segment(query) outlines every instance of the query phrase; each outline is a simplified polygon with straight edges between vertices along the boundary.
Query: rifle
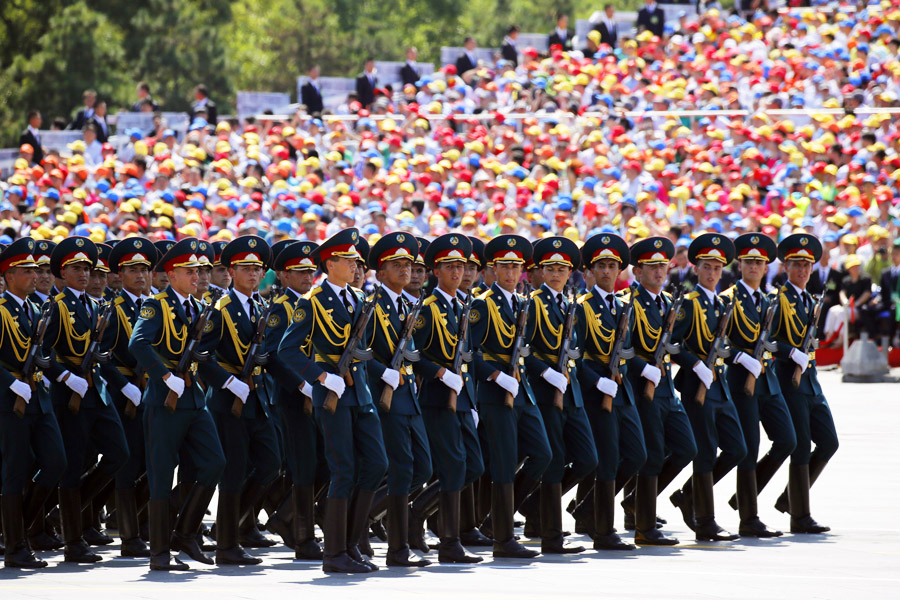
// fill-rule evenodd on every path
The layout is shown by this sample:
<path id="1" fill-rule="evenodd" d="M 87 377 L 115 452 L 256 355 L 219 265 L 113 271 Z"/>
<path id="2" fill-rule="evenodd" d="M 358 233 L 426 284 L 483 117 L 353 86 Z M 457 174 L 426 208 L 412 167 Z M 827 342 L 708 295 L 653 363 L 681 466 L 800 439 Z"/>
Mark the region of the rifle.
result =
<path id="1" fill-rule="evenodd" d="M 415 362 L 419 360 L 419 355 L 418 351 L 409 349 L 412 338 L 415 323 L 422 308 L 426 294 L 424 290 L 421 290 L 418 301 L 412 310 L 406 317 L 402 330 L 389 365 L 391 369 L 398 371 L 402 368 L 404 362 Z M 379 401 L 380 406 L 384 411 L 389 412 L 391 405 L 392 397 L 394 390 L 391 386 L 385 384 Z"/>
<path id="2" fill-rule="evenodd" d="M 209 359 L 209 352 L 201 352 L 197 349 L 203 335 L 203 331 L 210 317 L 212 309 L 224 292 L 220 287 L 211 292 L 210 301 L 203 308 L 197 320 L 193 323 L 190 337 L 187 341 L 174 371 L 172 375 L 184 379 L 188 372 L 192 362 L 203 362 Z M 165 407 L 172 413 L 176 410 L 178 398 L 174 391 L 170 389 L 164 402 Z"/>
<path id="3" fill-rule="evenodd" d="M 706 359 L 704 364 L 713 374 L 715 380 L 715 363 L 718 358 L 726 358 L 730 356 L 731 352 L 730 348 L 725 346 L 727 325 L 731 318 L 736 302 L 732 301 L 727 306 L 724 313 L 720 319 Z M 708 389 L 701 383 L 695 398 L 698 403 L 702 406 L 705 401 L 705 397 Z"/>
<path id="4" fill-rule="evenodd" d="M 515 336 L 513 342 L 511 357 L 508 375 L 514 377 L 517 381 L 521 381 L 518 368 L 519 359 L 530 355 L 531 351 L 524 343 L 525 329 L 526 331 L 528 310 L 532 301 L 530 290 L 531 286 L 526 284 L 525 296 L 520 305 L 517 317 Z M 515 397 L 510 393 L 506 391 L 505 400 L 505 407 L 512 409 L 514 405 Z"/>
<path id="5" fill-rule="evenodd" d="M 113 308 L 113 302 L 105 302 L 101 304 L 100 313 L 96 323 L 91 331 L 88 346 L 79 367 L 79 371 L 88 384 L 89 388 L 93 386 L 92 375 L 92 369 L 95 362 L 108 362 L 111 352 L 99 353 L 99 347 L 108 324 Z M 74 414 L 79 413 L 82 397 L 73 391 L 68 404 L 69 410 Z"/>
<path id="6" fill-rule="evenodd" d="M 33 391 L 35 388 L 33 378 L 34 373 L 38 367 L 45 368 L 49 367 L 50 363 L 49 359 L 42 357 L 40 353 L 45 335 L 49 324 L 50 317 L 51 303 L 47 302 L 42 309 L 40 318 L 30 344 L 22 370 L 23 376 L 23 380 L 27 382 Z M 14 413 L 18 418 L 23 418 L 25 413 L 26 405 L 24 398 L 17 396 L 14 405 Z"/>
<path id="7" fill-rule="evenodd" d="M 267 364 L 268 360 L 268 353 L 259 352 L 263 345 L 265 334 L 269 317 L 275 305 L 274 298 L 267 303 L 265 308 L 258 320 L 249 346 L 239 378 L 243 382 L 248 384 L 251 391 L 254 389 L 253 372 L 256 367 Z M 232 407 L 231 412 L 234 417 L 240 418 L 244 404 L 238 396 L 235 396 Z"/>
<path id="8" fill-rule="evenodd" d="M 571 347 L 571 337 L 574 326 L 576 303 L 573 296 L 569 295 L 569 305 L 566 312 L 565 319 L 559 351 L 556 362 L 556 367 L 557 371 L 565 375 L 567 372 L 567 363 L 569 359 L 575 359 L 579 357 L 579 352 Z M 553 406 L 562 412 L 564 406 L 564 393 L 557 389 L 554 391 Z"/>
<path id="9" fill-rule="evenodd" d="M 817 344 L 816 338 L 817 326 L 818 322 L 824 302 L 825 289 L 823 288 L 816 301 L 813 311 L 813 314 L 807 324 L 807 329 L 800 350 L 806 354 Z M 799 365 L 796 364 L 792 378 L 792 384 L 794 389 L 798 389 L 801 381 L 802 371 Z"/>
<path id="10" fill-rule="evenodd" d="M 363 350 L 360 346 L 364 336 L 367 325 L 371 318 L 376 306 L 376 300 L 381 291 L 381 283 L 376 289 L 369 300 L 364 303 L 361 313 L 354 324 L 344 350 L 336 366 L 338 373 L 349 385 L 353 385 L 353 381 L 349 374 L 350 366 L 354 359 L 359 360 L 369 360 L 373 354 L 370 348 Z M 333 391 L 329 390 L 322 408 L 332 415 L 336 410 L 339 398 Z"/>
<path id="11" fill-rule="evenodd" d="M 680 345 L 670 343 L 675 321 L 683 303 L 684 297 L 683 289 L 679 287 L 673 300 L 669 307 L 664 319 L 662 332 L 653 355 L 653 365 L 662 372 L 664 368 L 666 355 L 678 354 L 680 351 Z M 644 399 L 651 402 L 655 394 L 656 385 L 651 381 L 647 381 L 644 391 Z"/>
<path id="12" fill-rule="evenodd" d="M 456 374 L 461 376 L 460 370 L 463 362 L 469 363 L 472 358 L 472 354 L 471 350 L 465 351 L 469 333 L 469 323 L 473 294 L 469 291 L 461 314 L 458 329 L 457 347 L 449 369 Z M 454 390 L 450 390 L 448 400 L 448 407 L 452 412 L 456 413 L 458 393 Z"/>
<path id="13" fill-rule="evenodd" d="M 776 309 L 779 303 L 778 301 L 773 301 L 768 307 L 761 325 L 759 337 L 753 351 L 752 357 L 761 363 L 764 352 L 774 352 L 777 347 L 777 343 L 771 340 L 771 326 L 773 322 Z M 755 392 L 755 387 L 757 378 L 749 372 L 744 387 L 744 394 L 751 398 Z M 780 299 L 780 291 L 778 297 Z"/>
<path id="14" fill-rule="evenodd" d="M 630 320 L 636 295 L 636 288 L 632 287 L 628 304 L 626 306 L 625 310 L 620 313 L 616 328 L 615 336 L 615 340 L 609 356 L 610 379 L 614 380 L 618 385 L 622 385 L 622 378 L 619 372 L 619 364 L 622 359 L 626 360 L 634 357 L 634 352 L 633 348 L 624 349 L 624 346 L 630 324 Z M 612 412 L 613 397 L 604 393 L 601 402 L 601 408 L 607 412 Z"/>

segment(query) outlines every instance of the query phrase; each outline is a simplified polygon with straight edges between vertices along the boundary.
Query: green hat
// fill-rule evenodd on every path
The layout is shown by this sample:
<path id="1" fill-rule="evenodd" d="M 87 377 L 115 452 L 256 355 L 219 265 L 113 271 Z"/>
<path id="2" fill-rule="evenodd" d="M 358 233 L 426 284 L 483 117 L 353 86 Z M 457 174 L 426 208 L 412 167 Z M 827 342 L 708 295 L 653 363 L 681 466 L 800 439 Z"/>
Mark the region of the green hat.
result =
<path id="1" fill-rule="evenodd" d="M 439 264 L 446 262 L 467 262 L 472 250 L 471 241 L 467 236 L 457 233 L 449 233 L 438 237 L 431 242 L 426 251 L 424 259 L 426 267 L 430 269 L 435 267 Z"/>
<path id="2" fill-rule="evenodd" d="M 252 265 L 259 266 L 265 269 L 270 261 L 270 256 L 271 252 L 269 246 L 263 238 L 253 235 L 244 235 L 236 238 L 227 244 L 222 251 L 221 258 L 221 264 L 225 267 L 231 267 L 241 265 Z"/>
<path id="3" fill-rule="evenodd" d="M 156 249 L 150 240 L 140 237 L 130 237 L 122 240 L 114 246 L 113 250 L 109 258 L 109 268 L 114 273 L 118 273 L 123 266 L 140 264 L 145 265 L 152 270 L 158 258 Z"/>
<path id="4" fill-rule="evenodd" d="M 688 254 L 689 261 L 693 264 L 697 264 L 698 261 L 708 259 L 721 261 L 726 266 L 733 261 L 735 253 L 735 248 L 734 244 L 730 239 L 723 235 L 715 233 L 708 233 L 699 236 L 693 240 L 689 247 Z"/>
<path id="5" fill-rule="evenodd" d="M 91 268 L 96 264 L 98 257 L 98 250 L 95 243 L 88 238 L 77 236 L 66 238 L 61 241 L 52 251 L 50 264 L 52 273 L 57 277 L 61 277 L 61 270 L 70 264 L 80 262 L 88 262 Z"/>
<path id="6" fill-rule="evenodd" d="M 395 260 L 406 259 L 415 261 L 419 251 L 419 244 L 414 235 L 403 232 L 393 232 L 386 234 L 379 239 L 371 249 L 368 258 L 368 265 L 370 269 L 377 270 L 383 263 Z"/>
<path id="7" fill-rule="evenodd" d="M 599 233 L 589 238 L 585 243 L 581 249 L 582 264 L 588 269 L 597 261 L 603 259 L 611 259 L 620 263 L 620 269 L 629 264 L 630 258 L 630 252 L 627 244 L 624 239 L 615 234 L 609 233 Z"/>

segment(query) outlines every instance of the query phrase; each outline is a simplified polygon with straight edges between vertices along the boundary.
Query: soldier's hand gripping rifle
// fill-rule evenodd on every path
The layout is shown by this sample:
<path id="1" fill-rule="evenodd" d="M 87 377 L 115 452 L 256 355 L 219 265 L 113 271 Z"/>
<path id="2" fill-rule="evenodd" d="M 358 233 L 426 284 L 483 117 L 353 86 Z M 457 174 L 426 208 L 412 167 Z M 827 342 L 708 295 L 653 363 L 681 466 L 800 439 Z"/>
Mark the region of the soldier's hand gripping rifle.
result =
<path id="1" fill-rule="evenodd" d="M 467 296 L 460 318 L 458 325 L 457 345 L 453 359 L 450 366 L 450 371 L 463 378 L 461 371 L 462 364 L 470 362 L 472 358 L 472 352 L 466 349 L 468 343 L 470 315 L 472 306 L 473 294 L 470 292 Z M 451 389 L 448 398 L 448 409 L 454 413 L 456 412 L 458 395 L 456 391 Z"/>
<path id="2" fill-rule="evenodd" d="M 109 322 L 113 308 L 113 302 L 104 302 L 101 307 L 98 319 L 91 331 L 88 346 L 78 370 L 81 377 L 87 381 L 88 389 L 93 386 L 92 370 L 95 362 L 107 362 L 110 357 L 110 352 L 100 352 L 99 348 L 104 334 Z M 69 410 L 74 414 L 79 413 L 82 397 L 78 393 L 73 391 L 68 404 Z"/>
<path id="3" fill-rule="evenodd" d="M 199 347 L 206 325 L 209 320 L 212 310 L 225 290 L 217 287 L 211 294 L 209 302 L 205 304 L 198 318 L 193 324 L 193 328 L 182 352 L 173 375 L 183 379 L 188 375 L 190 367 L 193 362 L 204 362 L 210 358 L 209 352 L 199 352 Z M 170 390 L 164 402 L 165 407 L 172 413 L 176 410 L 178 398 L 174 391 Z M 186 389 L 191 386 L 185 380 Z"/>
<path id="4" fill-rule="evenodd" d="M 618 385 L 622 385 L 622 378 L 619 370 L 620 362 L 631 358 L 635 355 L 633 348 L 625 348 L 624 346 L 630 324 L 630 320 L 634 305 L 635 298 L 637 293 L 636 288 L 632 287 L 628 304 L 626 306 L 625 310 L 620 313 L 615 333 L 615 338 L 609 359 L 610 379 L 614 380 Z M 601 400 L 601 409 L 607 412 L 611 412 L 613 404 L 613 397 L 604 393 Z"/>
<path id="5" fill-rule="evenodd" d="M 253 377 L 253 372 L 258 366 L 262 366 L 268 363 L 268 353 L 263 352 L 265 334 L 270 314 L 276 305 L 273 298 L 265 304 L 265 308 L 257 322 L 242 368 L 239 379 L 248 385 L 251 391 L 255 388 Z M 231 411 L 232 415 L 239 418 L 241 416 L 244 403 L 239 397 L 235 395 Z"/>
<path id="6" fill-rule="evenodd" d="M 662 332 L 653 355 L 653 365 L 663 373 L 665 365 L 665 356 L 677 354 L 680 352 L 680 345 L 671 343 L 671 338 L 677 315 L 680 310 L 683 303 L 684 297 L 683 289 L 679 287 L 673 300 L 669 307 L 664 320 Z M 656 385 L 651 381 L 647 381 L 644 391 L 644 399 L 648 401 L 652 401 L 655 394 Z"/>
<path id="7" fill-rule="evenodd" d="M 513 341 L 511 357 L 508 375 L 514 378 L 518 381 L 521 381 L 518 367 L 520 358 L 522 358 L 530 355 L 531 351 L 525 344 L 524 336 L 526 332 L 528 312 L 532 301 L 530 291 L 526 289 L 525 299 L 520 304 L 516 325 L 515 336 Z M 514 405 L 515 398 L 511 393 L 507 391 L 505 397 L 505 403 L 506 407 L 512 409 Z"/>
<path id="8" fill-rule="evenodd" d="M 415 306 L 406 317 L 402 330 L 389 365 L 390 368 L 399 372 L 402 367 L 404 362 L 415 362 L 419 360 L 419 355 L 418 351 L 410 349 L 415 323 L 422 308 L 426 294 L 423 288 Z M 386 412 L 390 410 L 394 389 L 389 385 L 385 384 L 379 401 L 380 407 Z"/>
<path id="9" fill-rule="evenodd" d="M 720 319 L 712 342 L 704 364 L 713 373 L 713 382 L 715 379 L 715 363 L 720 358 L 726 358 L 730 356 L 731 350 L 725 343 L 727 339 L 726 333 L 728 324 L 730 320 L 735 307 L 736 302 L 732 301 L 727 306 L 724 313 Z M 698 403 L 702 406 L 705 401 L 705 397 L 708 390 L 701 382 L 695 398 Z"/>
<path id="10" fill-rule="evenodd" d="M 556 370 L 565 375 L 567 374 L 567 364 L 570 359 L 577 359 L 580 355 L 577 349 L 571 348 L 571 337 L 574 326 L 576 305 L 574 298 L 570 296 L 564 324 L 560 346 L 556 361 Z M 562 411 L 564 407 L 564 393 L 557 389 L 554 390 L 553 406 L 558 410 Z"/>
<path id="11" fill-rule="evenodd" d="M 777 347 L 777 343 L 771 339 L 771 326 L 774 320 L 774 316 L 779 303 L 777 300 L 770 303 L 768 308 L 761 324 L 759 336 L 752 355 L 754 359 L 762 363 L 765 352 L 775 352 Z M 754 394 L 757 377 L 753 373 L 749 373 L 744 385 L 744 394 L 751 398 Z M 780 299 L 780 292 L 777 298 Z"/>
<path id="12" fill-rule="evenodd" d="M 49 323 L 52 303 L 46 302 L 41 312 L 41 315 L 34 334 L 31 340 L 22 371 L 24 381 L 26 381 L 33 391 L 35 389 L 34 374 L 38 367 L 43 368 L 49 367 L 50 361 L 44 357 L 40 353 Z M 26 406 L 25 399 L 17 395 L 14 405 L 14 414 L 20 418 L 24 417 Z"/>
<path id="13" fill-rule="evenodd" d="M 825 288 L 822 291 L 816 299 L 816 303 L 811 316 L 807 324 L 806 333 L 800 347 L 800 351 L 808 355 L 817 345 L 816 332 L 817 334 L 817 327 L 824 302 Z M 795 390 L 799 388 L 803 371 L 799 365 L 796 364 L 792 378 L 792 385 Z"/>

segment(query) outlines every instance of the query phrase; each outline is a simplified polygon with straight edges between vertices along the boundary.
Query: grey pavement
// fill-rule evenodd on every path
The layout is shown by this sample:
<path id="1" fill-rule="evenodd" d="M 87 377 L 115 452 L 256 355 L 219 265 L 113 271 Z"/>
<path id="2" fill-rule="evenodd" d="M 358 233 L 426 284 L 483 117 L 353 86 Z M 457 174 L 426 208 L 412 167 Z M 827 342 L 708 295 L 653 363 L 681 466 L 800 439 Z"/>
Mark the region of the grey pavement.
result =
<path id="1" fill-rule="evenodd" d="M 52 565 L 38 573 L 0 569 L 0 593 L 4 599 L 49 598 L 81 599 L 190 597 L 194 599 L 275 598 L 309 594 L 319 598 L 346 598 L 364 592 L 367 598 L 449 598 L 494 599 L 627 597 L 636 598 L 823 598 L 900 597 L 900 525 L 895 511 L 900 497 L 900 384 L 842 384 L 838 370 L 820 374 L 833 411 L 842 446 L 812 491 L 812 516 L 833 528 L 830 534 L 815 536 L 786 535 L 776 540 L 741 540 L 731 543 L 695 543 L 667 498 L 673 488 L 662 494 L 658 512 L 670 521 L 665 530 L 683 540 L 681 545 L 670 549 L 639 549 L 631 554 L 588 551 L 581 555 L 544 557 L 534 561 L 492 560 L 489 551 L 480 552 L 486 562 L 470 567 L 433 565 L 423 570 L 388 569 L 384 567 L 385 544 L 374 543 L 379 572 L 361 576 L 325 576 L 317 564 L 291 561 L 293 553 L 282 547 L 266 551 L 250 551 L 265 560 L 259 567 L 217 567 L 189 563 L 193 569 L 185 573 L 149 573 L 146 561 L 116 558 L 118 546 L 101 550 L 105 561 L 93 566 L 65 565 L 59 553 L 43 553 Z M 772 504 L 786 482 L 787 470 L 785 466 L 760 496 L 760 517 L 771 527 L 788 530 L 788 517 L 775 511 Z M 736 531 L 739 517 L 725 503 L 734 490 L 733 473 L 716 486 L 717 519 L 725 527 Z M 568 540 L 591 546 L 585 536 L 572 536 Z M 573 528 L 572 519 L 565 513 L 564 527 Z"/>

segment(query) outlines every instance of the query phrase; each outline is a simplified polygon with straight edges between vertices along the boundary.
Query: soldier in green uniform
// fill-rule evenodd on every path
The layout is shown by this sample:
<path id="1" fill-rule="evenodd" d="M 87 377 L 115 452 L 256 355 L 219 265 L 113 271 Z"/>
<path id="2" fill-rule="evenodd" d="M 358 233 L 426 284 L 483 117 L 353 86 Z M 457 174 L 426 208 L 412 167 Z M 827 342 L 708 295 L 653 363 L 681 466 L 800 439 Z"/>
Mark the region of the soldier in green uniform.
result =
<path id="1" fill-rule="evenodd" d="M 203 337 L 203 347 L 216 354 L 216 359 L 200 364 L 200 372 L 207 385 L 207 406 L 213 417 L 226 456 L 226 467 L 220 484 L 216 522 L 216 564 L 258 565 L 262 560 L 248 555 L 239 543 L 238 532 L 242 521 L 255 517 L 255 506 L 279 472 L 281 463 L 276 433 L 270 417 L 270 402 L 262 367 L 256 366 L 246 382 L 239 378 L 245 362 L 251 358 L 248 354 L 258 319 L 263 316 L 263 308 L 251 296 L 258 288 L 263 272 L 269 260 L 270 249 L 264 240 L 256 236 L 242 236 L 233 240 L 222 250 L 221 263 L 230 270 L 234 286 L 217 303 Z M 234 414 L 235 399 L 240 402 L 240 414 Z"/>
<path id="2" fill-rule="evenodd" d="M 213 559 L 203 553 L 197 541 L 203 517 L 225 467 L 225 456 L 210 413 L 206 410 L 205 393 L 197 376 L 196 356 L 187 374 L 180 376 L 173 373 L 189 344 L 194 322 L 201 314 L 202 304 L 192 297 L 196 290 L 200 262 L 198 258 L 199 242 L 196 238 L 185 238 L 172 246 L 160 260 L 158 269 L 165 270 L 169 284 L 165 289 L 143 303 L 128 347 L 138 364 L 144 366 L 148 379 L 142 398 L 148 481 L 150 488 L 149 502 L 151 570 L 187 570 L 188 566 L 175 557 L 173 561 L 169 550 L 184 551 L 193 559 L 206 564 L 213 564 Z M 169 505 L 175 469 L 182 451 L 189 456 L 196 473 L 196 481 L 183 502 L 173 528 L 170 522 Z M 170 391 L 178 400 L 172 411 L 165 404 Z"/>
<path id="3" fill-rule="evenodd" d="M 96 263 L 98 254 L 96 246 L 89 238 L 71 237 L 62 241 L 55 247 L 51 256 L 51 271 L 65 282 L 66 288 L 53 298 L 49 324 L 44 343 L 46 353 L 54 352 L 54 358 L 46 372 L 58 385 L 51 385 L 51 395 L 66 450 L 67 466 L 60 482 L 60 514 L 65 544 L 65 560 L 69 562 L 97 562 L 101 557 L 92 552 L 82 538 L 82 511 L 125 465 L 129 457 L 128 447 L 118 414 L 111 402 L 99 364 L 94 359 L 88 372 L 82 371 L 83 359 L 91 344 L 91 332 L 99 318 L 100 308 L 85 292 L 91 270 Z M 87 454 L 90 448 L 100 452 L 102 459 L 82 477 Z M 102 343 L 96 350 L 103 350 Z"/>
<path id="4" fill-rule="evenodd" d="M 634 315 L 631 337 L 636 356 L 630 360 L 627 376 L 635 393 L 635 400 L 640 418 L 647 450 L 647 461 L 637 474 L 635 491 L 622 502 L 627 512 L 633 512 L 635 523 L 635 545 L 676 545 L 677 539 L 664 536 L 657 527 L 656 507 L 658 494 L 694 459 L 697 449 L 689 419 L 673 385 L 670 354 L 666 354 L 662 370 L 652 362 L 663 332 L 663 326 L 673 301 L 671 295 L 663 291 L 666 280 L 669 263 L 674 255 L 674 245 L 668 238 L 650 237 L 635 243 L 630 250 L 630 258 L 637 284 L 635 288 Z M 652 398 L 646 400 L 643 395 L 649 381 L 655 386 Z"/>
<path id="5" fill-rule="evenodd" d="M 670 497 L 673 504 L 680 509 L 687 525 L 692 528 L 698 541 L 730 541 L 740 537 L 723 530 L 715 520 L 713 485 L 745 458 L 746 446 L 738 417 L 727 382 L 725 360 L 717 357 L 713 370 L 709 369 L 704 362 L 713 348 L 715 332 L 726 309 L 725 303 L 714 293 L 722 271 L 734 258 L 734 245 L 730 239 L 719 234 L 705 234 L 696 238 L 689 247 L 689 261 L 694 264 L 698 279 L 697 288 L 685 297 L 684 308 L 677 316 L 673 338 L 681 344 L 681 351 L 672 358 L 681 366 L 674 385 L 681 393 L 684 405 L 690 419 L 698 451 L 693 463 L 693 474 L 683 487 Z M 697 398 L 701 386 L 707 391 L 702 404 Z"/>
<path id="6" fill-rule="evenodd" d="M 524 358 L 511 365 L 517 333 L 517 322 L 520 309 L 524 310 L 526 299 L 515 292 L 524 266 L 532 254 L 532 246 L 525 238 L 515 235 L 502 235 L 491 240 L 485 247 L 485 259 L 494 265 L 497 281 L 473 303 L 470 319 L 472 342 L 483 353 L 475 357 L 478 406 L 486 436 L 489 441 L 489 465 L 492 481 L 491 518 L 495 557 L 533 558 L 540 554 L 521 545 L 514 537 L 514 514 L 517 508 L 538 485 L 552 458 L 552 453 L 543 422 L 528 380 Z M 523 344 L 531 339 L 534 323 L 528 323 L 522 339 Z M 511 396 L 513 407 L 507 405 L 507 393 Z M 516 473 L 520 460 L 524 460 L 521 470 Z"/>
<path id="7" fill-rule="evenodd" d="M 144 369 L 138 367 L 134 357 L 127 348 L 142 305 L 147 299 L 144 293 L 157 257 L 156 251 L 149 240 L 133 236 L 118 243 L 109 256 L 109 269 L 120 276 L 124 286 L 113 301 L 115 307 L 105 334 L 104 346 L 111 348 L 111 361 L 116 370 L 107 379 L 108 387 L 123 426 L 130 453 L 129 461 L 116 477 L 116 511 L 120 535 L 122 556 L 150 557 L 149 549 L 140 537 L 135 486 L 137 480 L 146 470 L 145 442 L 143 428 L 142 390 L 145 386 Z"/>
<path id="8" fill-rule="evenodd" d="M 424 257 L 430 242 L 420 237 L 416 237 L 419 244 L 419 249 L 413 265 L 409 284 L 404 288 L 403 295 L 410 302 L 418 302 L 418 296 L 423 288 L 425 288 L 428 282 L 428 271 L 425 265 Z"/>
<path id="9" fill-rule="evenodd" d="M 40 307 L 29 298 L 35 291 L 36 265 L 34 259 L 35 241 L 29 237 L 18 239 L 0 252 L 0 271 L 7 288 L 0 299 L 0 455 L 2 459 L 2 493 L 0 507 L 5 544 L 4 565 L 13 568 L 43 568 L 48 564 L 35 556 L 26 539 L 26 531 L 34 522 L 43 520 L 43 506 L 54 490 L 66 467 L 66 458 L 60 431 L 56 420 L 42 369 L 38 365 L 27 379 L 22 371 L 30 351 L 40 315 Z M 17 401 L 25 403 L 22 415 L 15 412 Z M 37 358 L 45 358 L 39 348 Z M 38 475 L 32 480 L 31 476 L 36 470 Z"/>
<path id="10" fill-rule="evenodd" d="M 797 442 L 796 448 L 791 455 L 788 486 L 775 505 L 781 512 L 790 511 L 791 533 L 823 533 L 829 531 L 829 527 L 817 523 L 811 516 L 809 490 L 838 448 L 839 442 L 833 418 L 817 376 L 814 350 L 807 353 L 800 348 L 813 315 L 815 301 L 805 289 L 809 279 L 813 265 L 819 261 L 823 251 L 818 239 L 808 234 L 793 234 L 778 244 L 778 255 L 785 267 L 788 281 L 782 286 L 780 304 L 775 316 L 775 337 L 777 344 L 775 370 L 794 425 Z M 799 386 L 794 387 L 793 380 L 797 368 L 801 371 Z"/>
<path id="11" fill-rule="evenodd" d="M 357 356 L 344 379 L 337 374 L 337 364 L 349 341 L 354 323 L 361 313 L 365 300 L 361 291 L 349 286 L 357 271 L 359 230 L 351 228 L 340 231 L 314 250 L 313 258 L 326 273 L 327 279 L 298 301 L 292 320 L 279 347 L 279 359 L 295 368 L 298 374 L 313 386 L 313 411 L 324 440 L 325 456 L 331 476 L 324 526 L 325 543 L 323 565 L 324 572 L 367 573 L 378 569 L 360 554 L 358 542 L 367 525 L 373 497 L 388 468 L 381 428 L 369 388 L 366 362 Z M 374 321 L 369 321 L 359 349 L 369 348 L 374 330 Z M 334 412 L 325 409 L 326 397 L 330 391 L 339 397 Z M 303 351 L 310 343 L 312 347 L 312 359 Z"/>
<path id="12" fill-rule="evenodd" d="M 761 233 L 746 233 L 734 240 L 741 276 L 737 283 L 722 294 L 736 304 L 727 333 L 732 347 L 732 355 L 728 360 L 728 383 L 740 420 L 748 454 L 737 466 L 737 492 L 735 500 L 740 516 L 739 535 L 749 537 L 776 537 L 781 535 L 781 531 L 772 531 L 758 518 L 757 495 L 796 447 L 796 435 L 775 371 L 772 353 L 765 350 L 761 361 L 754 358 L 753 353 L 761 333 L 761 326 L 770 305 L 775 299 L 767 297 L 761 288 L 769 263 L 775 260 L 777 251 L 775 242 Z M 772 442 L 772 446 L 768 453 L 758 462 L 761 423 Z M 756 379 L 751 396 L 744 391 L 750 374 Z"/>
<path id="13" fill-rule="evenodd" d="M 43 306 L 44 302 L 54 297 L 59 293 L 54 284 L 55 279 L 50 268 L 50 256 L 56 245 L 54 242 L 47 240 L 35 240 L 35 246 L 34 257 L 36 265 L 36 273 L 35 290 L 28 296 L 39 308 Z"/>

